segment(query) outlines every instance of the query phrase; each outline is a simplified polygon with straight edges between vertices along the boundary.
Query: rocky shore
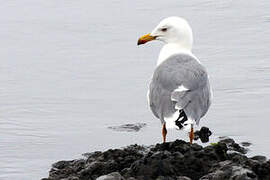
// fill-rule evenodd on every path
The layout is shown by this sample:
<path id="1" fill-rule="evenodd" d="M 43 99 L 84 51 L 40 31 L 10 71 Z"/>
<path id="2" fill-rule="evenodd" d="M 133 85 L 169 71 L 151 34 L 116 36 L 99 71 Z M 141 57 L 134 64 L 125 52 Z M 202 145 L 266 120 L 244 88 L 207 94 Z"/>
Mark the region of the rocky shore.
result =
<path id="1" fill-rule="evenodd" d="M 59 161 L 52 165 L 48 178 L 44 178 L 41 180 L 129 180 L 214 180 L 270 180 L 270 160 L 263 156 L 256 156 L 249 158 L 245 155 L 247 151 L 245 147 L 238 145 L 233 139 L 225 138 L 216 143 L 203 147 L 195 143 L 193 144 L 180 140 L 169 142 L 162 144 L 157 144 L 149 147 L 137 145 L 131 145 L 122 149 L 110 149 L 104 152 L 98 151 L 84 154 L 85 158 L 67 161 Z"/>

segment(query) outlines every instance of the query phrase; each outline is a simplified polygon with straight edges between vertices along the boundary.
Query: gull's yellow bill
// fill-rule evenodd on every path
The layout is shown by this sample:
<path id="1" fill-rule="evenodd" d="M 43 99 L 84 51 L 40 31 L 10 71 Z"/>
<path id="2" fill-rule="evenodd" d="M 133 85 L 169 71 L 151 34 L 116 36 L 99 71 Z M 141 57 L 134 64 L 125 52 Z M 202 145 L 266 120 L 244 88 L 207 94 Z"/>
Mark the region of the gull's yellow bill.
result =
<path id="1" fill-rule="evenodd" d="M 137 45 L 145 44 L 146 43 L 150 41 L 155 40 L 156 37 L 155 36 L 151 36 L 150 33 L 145 35 L 144 35 L 141 37 L 139 39 L 137 43 Z"/>

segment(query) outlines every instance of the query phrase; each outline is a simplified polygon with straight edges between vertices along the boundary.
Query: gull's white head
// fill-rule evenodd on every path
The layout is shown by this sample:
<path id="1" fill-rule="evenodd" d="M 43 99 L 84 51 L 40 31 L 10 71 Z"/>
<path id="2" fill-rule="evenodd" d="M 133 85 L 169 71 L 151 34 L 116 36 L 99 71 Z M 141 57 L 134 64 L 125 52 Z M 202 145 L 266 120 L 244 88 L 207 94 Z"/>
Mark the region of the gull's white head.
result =
<path id="1" fill-rule="evenodd" d="M 175 44 L 179 46 L 184 49 L 191 51 L 193 42 L 193 37 L 192 30 L 190 26 L 186 20 L 182 18 L 173 16 L 175 17 L 170 17 L 163 19 L 151 33 L 143 36 L 138 40 L 138 45 L 143 44 L 152 40 L 159 40 L 167 44 Z"/>

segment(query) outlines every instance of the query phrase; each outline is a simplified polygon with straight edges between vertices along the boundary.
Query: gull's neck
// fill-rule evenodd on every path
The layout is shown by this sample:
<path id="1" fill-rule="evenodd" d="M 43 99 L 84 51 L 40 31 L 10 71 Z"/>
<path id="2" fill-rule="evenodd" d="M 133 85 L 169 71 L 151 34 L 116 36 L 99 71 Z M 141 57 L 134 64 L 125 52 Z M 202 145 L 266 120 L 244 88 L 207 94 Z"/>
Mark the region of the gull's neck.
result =
<path id="1" fill-rule="evenodd" d="M 162 48 L 160 52 L 159 57 L 157 62 L 157 66 L 161 64 L 163 62 L 169 57 L 174 54 L 178 53 L 192 55 L 190 56 L 196 57 L 192 54 L 191 49 L 191 47 L 185 47 L 175 43 L 167 43 L 169 44 L 165 44 Z"/>

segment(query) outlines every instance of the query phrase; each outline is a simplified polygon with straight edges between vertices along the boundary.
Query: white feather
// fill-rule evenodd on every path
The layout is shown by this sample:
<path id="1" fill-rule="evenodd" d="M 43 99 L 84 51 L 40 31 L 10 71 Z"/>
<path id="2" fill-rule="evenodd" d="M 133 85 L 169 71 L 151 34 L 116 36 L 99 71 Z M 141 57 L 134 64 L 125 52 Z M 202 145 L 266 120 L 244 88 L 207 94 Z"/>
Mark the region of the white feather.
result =
<path id="1" fill-rule="evenodd" d="M 173 91 L 177 92 L 182 92 L 190 90 L 185 87 L 186 86 L 180 85 L 182 86 L 178 86 L 178 88 Z"/>

